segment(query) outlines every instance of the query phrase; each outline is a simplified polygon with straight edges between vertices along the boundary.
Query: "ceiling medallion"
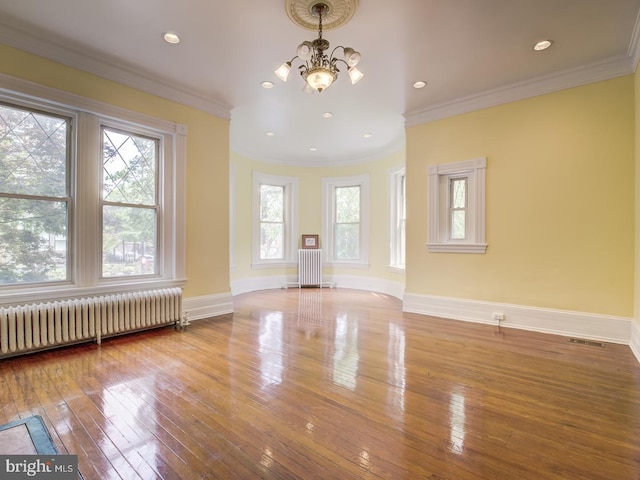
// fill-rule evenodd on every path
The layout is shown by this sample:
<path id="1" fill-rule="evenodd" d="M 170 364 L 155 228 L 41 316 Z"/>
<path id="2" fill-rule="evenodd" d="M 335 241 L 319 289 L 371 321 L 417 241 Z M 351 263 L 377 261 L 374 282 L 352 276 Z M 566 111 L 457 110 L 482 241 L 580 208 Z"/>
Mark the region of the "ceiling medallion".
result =
<path id="1" fill-rule="evenodd" d="M 347 23 L 353 16 L 358 5 L 358 0 L 323 0 L 322 3 L 326 5 L 327 9 L 323 14 L 323 29 L 328 30 L 337 28 Z M 289 17 L 293 23 L 307 30 L 316 30 L 318 25 L 318 20 L 313 10 L 314 6 L 318 3 L 318 0 L 285 0 L 285 9 Z"/>

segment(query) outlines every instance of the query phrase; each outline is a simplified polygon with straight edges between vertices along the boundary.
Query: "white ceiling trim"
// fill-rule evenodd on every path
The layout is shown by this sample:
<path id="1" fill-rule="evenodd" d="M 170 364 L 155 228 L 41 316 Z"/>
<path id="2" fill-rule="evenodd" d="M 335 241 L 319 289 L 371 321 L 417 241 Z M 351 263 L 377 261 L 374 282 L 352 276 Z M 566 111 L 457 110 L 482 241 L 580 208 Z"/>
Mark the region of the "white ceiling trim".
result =
<path id="1" fill-rule="evenodd" d="M 630 56 L 622 56 L 593 64 L 559 72 L 506 86 L 490 90 L 431 107 L 422 111 L 407 113 L 405 125 L 409 127 L 449 117 L 536 96 L 613 78 L 633 73 L 636 62 Z"/>
<path id="2" fill-rule="evenodd" d="M 116 82 L 203 111 L 224 119 L 230 119 L 230 106 L 219 103 L 202 93 L 187 90 L 140 73 L 108 59 L 101 53 L 90 54 L 85 51 L 80 51 L 74 46 L 27 32 L 25 27 L 0 21 L 0 43 L 7 45 Z"/>

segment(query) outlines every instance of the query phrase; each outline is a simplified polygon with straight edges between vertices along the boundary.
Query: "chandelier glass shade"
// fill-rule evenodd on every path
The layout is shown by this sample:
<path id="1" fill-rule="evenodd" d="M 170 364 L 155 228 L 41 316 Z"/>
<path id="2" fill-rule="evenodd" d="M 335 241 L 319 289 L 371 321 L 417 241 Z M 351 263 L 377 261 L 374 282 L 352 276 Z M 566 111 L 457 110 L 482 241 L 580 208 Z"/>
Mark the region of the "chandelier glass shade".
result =
<path id="1" fill-rule="evenodd" d="M 325 3 L 319 3 L 312 6 L 311 13 L 319 18 L 318 36 L 315 40 L 302 42 L 297 49 L 297 54 L 291 61 L 283 63 L 275 72 L 280 79 L 286 82 L 290 73 L 293 61 L 300 58 L 304 63 L 299 66 L 300 74 L 306 83 L 304 91 L 321 92 L 327 88 L 337 79 L 339 71 L 338 62 L 345 63 L 352 84 L 357 83 L 364 75 L 356 67 L 360 60 L 360 54 L 352 48 L 340 46 L 334 48 L 329 56 L 325 52 L 329 49 L 330 45 L 328 41 L 322 37 L 322 16 L 329 9 Z M 342 49 L 343 58 L 336 57 L 335 52 Z"/>

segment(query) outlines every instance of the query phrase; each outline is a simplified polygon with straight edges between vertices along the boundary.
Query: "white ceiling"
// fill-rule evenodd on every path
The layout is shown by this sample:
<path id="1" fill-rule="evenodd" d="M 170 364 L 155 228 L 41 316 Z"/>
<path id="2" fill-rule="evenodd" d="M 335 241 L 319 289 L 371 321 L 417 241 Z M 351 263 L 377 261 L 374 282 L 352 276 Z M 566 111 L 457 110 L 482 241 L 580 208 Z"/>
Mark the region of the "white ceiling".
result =
<path id="1" fill-rule="evenodd" d="M 333 86 L 317 95 L 303 93 L 303 81 L 293 69 L 288 83 L 281 83 L 272 71 L 283 62 L 292 58 L 300 41 L 314 39 L 317 34 L 294 25 L 285 12 L 283 0 L 106 0 L 0 0 L 0 42 L 190 105 L 231 120 L 231 149 L 256 159 L 311 165 L 349 163 L 374 159 L 398 151 L 404 143 L 404 127 L 470 110 L 633 72 L 639 56 L 637 24 L 640 0 L 361 0 L 352 19 L 345 25 L 323 33 L 332 46 L 352 46 L 363 55 L 358 67 L 366 77 L 353 87 L 344 71 Z M 177 46 L 165 43 L 160 37 L 165 30 L 178 32 L 182 40 Z M 533 43 L 546 38 L 554 40 L 552 48 L 544 52 L 533 52 Z M 411 88 L 416 79 L 429 82 L 422 91 Z M 264 79 L 275 83 L 269 91 L 259 86 Z M 320 116 L 325 110 L 334 113 L 330 120 Z"/>

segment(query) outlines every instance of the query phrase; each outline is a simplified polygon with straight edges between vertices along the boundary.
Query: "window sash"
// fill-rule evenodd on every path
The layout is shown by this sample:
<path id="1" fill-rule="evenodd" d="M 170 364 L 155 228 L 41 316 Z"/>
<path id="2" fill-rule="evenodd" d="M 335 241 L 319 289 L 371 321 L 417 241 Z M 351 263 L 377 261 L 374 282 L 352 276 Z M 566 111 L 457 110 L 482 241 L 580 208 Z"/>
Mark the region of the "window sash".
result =
<path id="1" fill-rule="evenodd" d="M 369 237 L 368 233 L 369 225 L 369 174 L 348 177 L 328 177 L 322 178 L 322 218 L 323 260 L 325 265 L 332 266 L 355 268 L 368 268 L 369 254 Z M 338 211 L 342 208 L 337 205 L 337 198 L 341 188 L 346 195 L 348 189 L 355 189 L 359 195 L 357 208 Z M 344 233 L 341 239 L 336 238 Z M 344 241 L 347 237 L 349 231 L 348 241 Z"/>
<path id="2" fill-rule="evenodd" d="M 159 159 L 161 155 L 161 139 L 134 132 L 102 125 L 101 136 L 103 147 L 101 178 L 101 249 L 102 253 L 101 278 L 156 276 L 159 272 L 158 264 L 159 244 L 159 212 L 161 207 L 158 201 L 158 186 L 160 182 L 159 167 Z"/>
<path id="3" fill-rule="evenodd" d="M 296 213 L 297 212 L 298 182 L 297 177 L 287 177 L 253 172 L 252 254 L 252 268 L 288 267 L 294 266 L 297 259 L 296 241 L 298 233 Z"/>
<path id="4" fill-rule="evenodd" d="M 69 281 L 71 272 L 71 261 L 69 236 L 73 234 L 71 222 L 72 215 L 71 178 L 71 161 L 73 125 L 71 116 L 29 107 L 14 102 L 0 102 L 0 114 L 3 126 L 0 147 L 0 251 L 0 286 L 25 286 Z"/>
<path id="5" fill-rule="evenodd" d="M 468 200 L 468 177 L 451 177 L 449 180 L 449 196 L 448 200 L 449 206 L 449 223 L 448 227 L 449 237 L 452 240 L 465 240 L 467 235 L 467 222 Z"/>
<path id="6" fill-rule="evenodd" d="M 390 216 L 389 223 L 389 267 L 394 268 L 405 270 L 406 242 L 406 178 L 405 167 L 403 166 L 390 170 L 389 175 L 389 212 Z"/>
<path id="7" fill-rule="evenodd" d="M 360 223 L 361 201 L 360 185 L 336 186 L 334 192 L 335 217 L 334 222 L 334 251 L 336 260 L 360 260 Z M 349 201 L 349 197 L 358 204 L 357 205 L 345 204 L 344 202 Z"/>

